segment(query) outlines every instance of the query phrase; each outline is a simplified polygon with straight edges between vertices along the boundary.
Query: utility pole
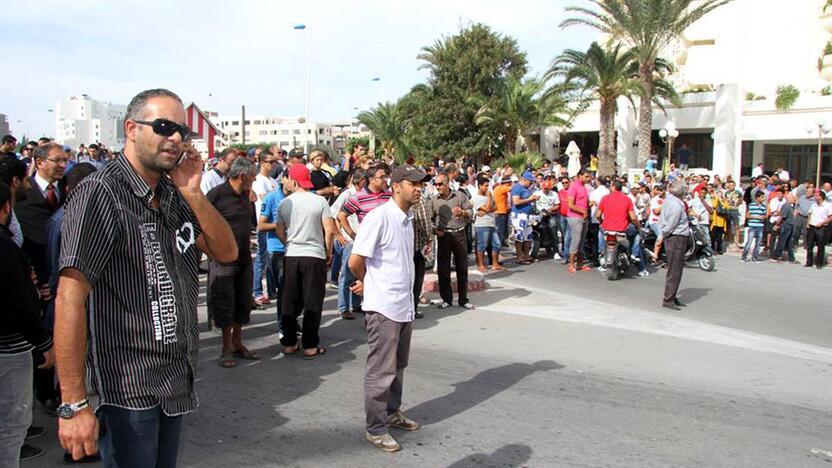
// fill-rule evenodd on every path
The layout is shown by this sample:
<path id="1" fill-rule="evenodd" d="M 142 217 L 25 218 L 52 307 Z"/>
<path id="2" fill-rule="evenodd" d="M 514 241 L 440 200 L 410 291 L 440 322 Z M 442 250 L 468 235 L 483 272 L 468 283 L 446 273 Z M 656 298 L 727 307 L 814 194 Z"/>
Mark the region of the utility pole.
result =
<path id="1" fill-rule="evenodd" d="M 245 119 L 245 105 L 241 105 L 241 132 L 242 144 L 246 144 L 245 128 L 246 130 Z"/>

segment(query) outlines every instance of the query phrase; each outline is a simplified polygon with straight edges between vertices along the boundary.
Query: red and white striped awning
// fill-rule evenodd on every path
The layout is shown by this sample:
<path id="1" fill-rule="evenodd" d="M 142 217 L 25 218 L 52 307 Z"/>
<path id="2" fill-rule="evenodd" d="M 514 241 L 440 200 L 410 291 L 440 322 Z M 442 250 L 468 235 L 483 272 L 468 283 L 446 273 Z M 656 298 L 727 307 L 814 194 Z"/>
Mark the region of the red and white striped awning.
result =
<path id="1" fill-rule="evenodd" d="M 191 103 L 186 109 L 187 125 L 192 131 L 199 135 L 199 138 L 206 140 L 208 151 L 208 158 L 214 158 L 214 144 L 215 136 L 221 132 L 205 115 L 195 103 Z"/>

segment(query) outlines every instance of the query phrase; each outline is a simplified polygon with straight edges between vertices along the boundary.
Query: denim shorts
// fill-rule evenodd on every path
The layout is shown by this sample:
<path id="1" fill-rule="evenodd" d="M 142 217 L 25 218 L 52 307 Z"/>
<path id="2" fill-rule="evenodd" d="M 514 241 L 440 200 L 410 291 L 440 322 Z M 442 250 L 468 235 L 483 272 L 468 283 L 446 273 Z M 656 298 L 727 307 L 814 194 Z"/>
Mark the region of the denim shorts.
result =
<path id="1" fill-rule="evenodd" d="M 493 253 L 499 252 L 501 247 L 501 242 L 496 231 L 496 227 L 475 227 L 476 233 L 476 248 L 477 252 L 486 252 L 490 244 Z"/>

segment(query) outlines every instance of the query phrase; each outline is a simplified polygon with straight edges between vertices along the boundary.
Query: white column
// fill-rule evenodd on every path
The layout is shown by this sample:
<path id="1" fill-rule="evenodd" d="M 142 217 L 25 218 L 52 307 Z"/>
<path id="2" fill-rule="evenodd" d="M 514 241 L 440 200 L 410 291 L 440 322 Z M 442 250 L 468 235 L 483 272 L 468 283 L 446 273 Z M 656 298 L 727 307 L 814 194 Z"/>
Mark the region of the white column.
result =
<path id="1" fill-rule="evenodd" d="M 743 101 L 740 95 L 739 86 L 734 83 L 718 86 L 714 112 L 715 119 L 713 135 L 714 141 L 712 168 L 717 174 L 724 175 L 731 174 L 734 180 L 739 180 L 741 164 L 741 121 Z"/>
<path id="2" fill-rule="evenodd" d="M 625 175 L 628 173 L 629 169 L 637 167 L 637 163 L 638 147 L 634 145 L 638 138 L 638 131 L 637 112 L 630 101 L 625 97 L 620 97 L 617 102 L 618 108 L 616 115 L 614 128 L 617 133 L 616 142 L 616 157 L 618 165 L 618 174 Z M 645 144 L 650 145 L 650 141 L 642 143 L 639 140 L 638 145 Z"/>

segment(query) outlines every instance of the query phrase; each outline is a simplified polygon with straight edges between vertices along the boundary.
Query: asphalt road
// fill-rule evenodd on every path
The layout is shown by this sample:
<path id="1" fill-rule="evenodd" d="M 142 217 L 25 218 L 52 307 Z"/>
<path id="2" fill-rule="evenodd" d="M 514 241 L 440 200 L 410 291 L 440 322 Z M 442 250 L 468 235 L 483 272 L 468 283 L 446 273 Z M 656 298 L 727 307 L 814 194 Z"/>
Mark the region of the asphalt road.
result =
<path id="1" fill-rule="evenodd" d="M 359 467 L 376 466 L 536 466 L 715 466 L 782 467 L 827 466 L 832 459 L 832 358 L 829 302 L 832 273 L 789 265 L 741 264 L 735 256 L 720 257 L 715 273 L 686 268 L 680 297 L 689 306 L 677 313 L 659 307 L 664 271 L 642 278 L 629 277 L 610 283 L 597 271 L 571 275 L 551 260 L 487 276 L 488 290 L 471 296 L 478 310 L 423 308 L 427 317 L 416 322 L 410 364 L 405 377 L 405 411 L 425 425 L 418 433 L 396 433 L 405 450 L 389 455 L 364 442 L 362 382 L 366 342 L 361 320 L 343 321 L 334 316 L 334 294 L 330 290 L 321 334 L 330 351 L 315 362 L 277 354 L 273 309 L 256 312 L 246 334 L 249 344 L 263 359 L 228 370 L 217 365 L 219 335 L 204 331 L 197 387 L 202 407 L 185 419 L 179 466 L 208 467 L 249 466 Z M 55 466 L 60 455 L 50 421 L 36 410 L 36 421 L 50 426 L 50 434 L 31 443 L 50 448 L 46 456 L 22 466 Z"/>

